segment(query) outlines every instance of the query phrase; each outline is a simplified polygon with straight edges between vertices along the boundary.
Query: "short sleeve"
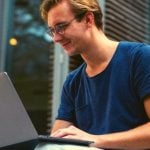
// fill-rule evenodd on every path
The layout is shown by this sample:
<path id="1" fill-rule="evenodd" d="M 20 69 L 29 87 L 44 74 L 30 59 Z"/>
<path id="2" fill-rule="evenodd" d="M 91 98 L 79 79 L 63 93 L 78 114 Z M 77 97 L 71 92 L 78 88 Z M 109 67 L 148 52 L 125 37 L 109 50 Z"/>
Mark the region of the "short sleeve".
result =
<path id="1" fill-rule="evenodd" d="M 74 115 L 75 111 L 74 113 L 74 106 L 72 97 L 72 93 L 70 85 L 70 80 L 71 76 L 70 78 L 69 74 L 65 82 L 64 83 L 61 96 L 61 101 L 58 111 L 58 115 L 56 119 L 64 120 L 69 121 L 73 123 L 74 123 L 74 117 L 75 119 Z"/>
<path id="2" fill-rule="evenodd" d="M 132 75 L 133 73 L 133 83 L 136 93 L 142 101 L 146 96 L 150 95 L 150 46 L 148 45 L 143 45 L 137 48 L 139 49 L 134 53 L 133 66 Z"/>

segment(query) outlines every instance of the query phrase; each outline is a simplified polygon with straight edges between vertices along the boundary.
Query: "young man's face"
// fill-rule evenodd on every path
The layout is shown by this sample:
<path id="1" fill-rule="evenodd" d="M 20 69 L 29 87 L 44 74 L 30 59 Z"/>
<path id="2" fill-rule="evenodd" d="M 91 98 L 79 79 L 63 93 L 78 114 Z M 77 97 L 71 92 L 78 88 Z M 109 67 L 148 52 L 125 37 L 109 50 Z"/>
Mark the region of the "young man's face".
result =
<path id="1" fill-rule="evenodd" d="M 65 50 L 70 56 L 78 54 L 81 54 L 85 49 L 85 43 L 84 43 L 86 35 L 87 28 L 85 19 L 84 18 L 81 22 L 77 22 L 77 21 L 73 13 L 70 8 L 70 5 L 66 2 L 68 1 L 64 1 L 62 2 L 53 8 L 48 12 L 48 26 L 51 30 L 53 33 L 53 41 L 59 43 Z"/>

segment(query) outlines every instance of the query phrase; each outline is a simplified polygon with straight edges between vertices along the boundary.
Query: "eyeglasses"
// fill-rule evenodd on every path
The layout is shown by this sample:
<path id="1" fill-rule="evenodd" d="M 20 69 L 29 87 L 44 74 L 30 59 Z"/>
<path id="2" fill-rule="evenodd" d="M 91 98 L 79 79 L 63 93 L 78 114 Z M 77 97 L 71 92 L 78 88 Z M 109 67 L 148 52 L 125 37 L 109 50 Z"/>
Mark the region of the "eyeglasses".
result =
<path id="1" fill-rule="evenodd" d="M 69 28 L 69 25 L 77 18 L 73 18 L 71 21 L 64 23 L 59 24 L 53 27 L 54 28 L 50 27 L 48 28 L 47 32 L 53 39 L 54 35 L 55 34 L 57 34 L 55 33 L 62 35 L 65 33 L 65 30 L 68 26 Z"/>

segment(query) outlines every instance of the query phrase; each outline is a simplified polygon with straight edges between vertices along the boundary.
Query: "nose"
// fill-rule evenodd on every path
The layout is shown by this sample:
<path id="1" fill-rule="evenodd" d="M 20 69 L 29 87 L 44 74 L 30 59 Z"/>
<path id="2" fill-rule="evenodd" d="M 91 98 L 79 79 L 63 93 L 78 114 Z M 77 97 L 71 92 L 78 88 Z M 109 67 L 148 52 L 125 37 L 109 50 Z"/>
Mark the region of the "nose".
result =
<path id="1" fill-rule="evenodd" d="M 62 39 L 62 36 L 60 34 L 56 33 L 54 33 L 53 40 L 55 43 L 59 43 Z"/>

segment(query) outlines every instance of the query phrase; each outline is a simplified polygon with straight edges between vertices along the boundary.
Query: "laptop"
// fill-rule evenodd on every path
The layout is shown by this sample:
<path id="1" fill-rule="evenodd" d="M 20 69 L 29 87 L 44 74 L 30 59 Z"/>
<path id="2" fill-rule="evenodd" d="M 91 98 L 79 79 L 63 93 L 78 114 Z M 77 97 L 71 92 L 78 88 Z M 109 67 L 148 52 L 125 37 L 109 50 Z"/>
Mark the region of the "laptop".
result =
<path id="1" fill-rule="evenodd" d="M 20 145 L 24 145 L 24 148 L 29 150 L 30 148 L 32 149 L 39 143 L 43 142 L 63 144 L 69 144 L 87 146 L 93 142 L 91 141 L 86 141 L 70 139 L 58 138 L 52 137 L 45 135 L 38 135 L 38 134 L 29 117 L 27 112 L 20 99 L 8 75 L 6 72 L 2 72 L 1 74 L 0 72 L 0 149 L 3 149 L 15 145 L 15 150 L 17 150 L 16 146 Z M 31 145 L 27 148 L 25 148 L 27 145 Z"/>

